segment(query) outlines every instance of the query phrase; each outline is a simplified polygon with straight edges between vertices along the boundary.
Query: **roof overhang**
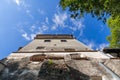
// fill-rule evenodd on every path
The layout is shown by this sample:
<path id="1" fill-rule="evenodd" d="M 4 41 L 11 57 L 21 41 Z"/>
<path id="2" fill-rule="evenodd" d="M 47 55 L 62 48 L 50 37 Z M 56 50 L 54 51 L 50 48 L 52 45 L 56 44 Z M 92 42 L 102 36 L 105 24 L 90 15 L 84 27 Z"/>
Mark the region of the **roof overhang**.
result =
<path id="1" fill-rule="evenodd" d="M 120 53 L 120 48 L 104 48 L 103 51 L 105 53 Z"/>
<path id="2" fill-rule="evenodd" d="M 73 35 L 69 34 L 37 34 L 35 38 L 33 39 L 74 39 Z"/>

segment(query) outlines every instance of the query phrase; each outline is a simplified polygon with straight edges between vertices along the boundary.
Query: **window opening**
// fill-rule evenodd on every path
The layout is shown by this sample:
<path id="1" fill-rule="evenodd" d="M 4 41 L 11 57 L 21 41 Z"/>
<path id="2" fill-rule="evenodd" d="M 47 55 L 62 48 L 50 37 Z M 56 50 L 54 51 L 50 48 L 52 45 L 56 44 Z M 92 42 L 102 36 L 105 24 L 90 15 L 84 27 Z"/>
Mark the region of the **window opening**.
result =
<path id="1" fill-rule="evenodd" d="M 67 51 L 75 51 L 75 49 L 71 48 L 67 48 L 63 50 Z"/>
<path id="2" fill-rule="evenodd" d="M 61 40 L 61 42 L 67 42 L 67 40 Z"/>
<path id="3" fill-rule="evenodd" d="M 46 47 L 40 46 L 39 46 L 35 49 L 44 49 Z"/>
<path id="4" fill-rule="evenodd" d="M 51 42 L 51 40 L 44 40 L 44 42 Z"/>

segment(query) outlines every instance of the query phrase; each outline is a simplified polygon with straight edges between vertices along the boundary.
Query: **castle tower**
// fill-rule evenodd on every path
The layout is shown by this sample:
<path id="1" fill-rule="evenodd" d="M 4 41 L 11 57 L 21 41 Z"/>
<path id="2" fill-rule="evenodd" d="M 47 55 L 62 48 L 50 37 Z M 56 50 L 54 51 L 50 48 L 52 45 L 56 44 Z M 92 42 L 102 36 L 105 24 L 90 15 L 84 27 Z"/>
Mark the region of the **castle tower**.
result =
<path id="1" fill-rule="evenodd" d="M 22 75 L 24 79 L 25 75 L 30 73 L 29 77 L 31 77 L 31 74 L 38 78 L 44 77 L 44 80 L 46 80 L 51 77 L 54 78 L 58 78 L 53 80 L 58 80 L 60 77 L 57 75 L 61 75 L 61 78 L 66 71 L 67 70 L 72 74 L 72 78 L 75 78 L 73 79 L 69 78 L 69 79 L 74 80 L 113 80 L 120 80 L 119 75 L 120 77 L 119 68 L 120 67 L 119 65 L 120 59 L 115 59 L 115 57 L 111 55 L 111 56 L 100 51 L 93 50 L 84 44 L 73 37 L 73 35 L 65 34 L 38 34 L 32 41 L 25 46 L 18 49 L 18 51 L 12 53 L 7 57 L 6 62 L 8 66 L 8 68 L 11 72 L 11 67 L 15 66 L 19 67 L 19 69 L 17 68 L 12 72 L 11 73 L 12 75 L 15 71 L 17 73 L 13 74 L 18 76 L 20 77 L 18 78 L 22 78 L 21 75 Z M 0 68 L 1 70 L 5 67 L 4 66 L 1 62 L 0 64 Z M 16 75 L 18 74 L 21 72 L 19 72 L 20 68 L 23 73 L 20 75 Z M 44 74 L 48 75 L 48 72 L 50 76 L 48 77 L 44 76 Z M 23 71 L 23 68 L 26 69 Z M 36 75 L 33 73 L 36 72 Z M 20 65 L 16 65 L 16 63 L 18 64 Z M 24 73 L 26 73 L 27 74 L 22 74 Z M 52 67 L 49 66 L 52 65 Z M 50 70 L 47 69 L 51 68 L 50 69 Z M 44 66 L 46 65 L 47 67 Z M 25 72 L 28 71 L 27 73 Z M 53 66 L 54 64 L 54 68 Z"/>
<path id="2" fill-rule="evenodd" d="M 67 54 L 78 54 L 81 56 L 79 57 L 84 57 L 99 58 L 110 58 L 105 55 L 101 54 L 100 53 L 100 52 L 93 50 L 90 48 L 73 37 L 73 35 L 65 34 L 40 34 L 36 35 L 36 36 L 33 41 L 30 42 L 30 43 L 23 47 L 19 48 L 19 50 L 18 51 L 13 53 L 8 56 L 8 59 L 16 59 L 18 60 L 25 57 L 30 57 L 34 55 L 40 54 L 53 55 L 51 54 L 65 56 Z"/>

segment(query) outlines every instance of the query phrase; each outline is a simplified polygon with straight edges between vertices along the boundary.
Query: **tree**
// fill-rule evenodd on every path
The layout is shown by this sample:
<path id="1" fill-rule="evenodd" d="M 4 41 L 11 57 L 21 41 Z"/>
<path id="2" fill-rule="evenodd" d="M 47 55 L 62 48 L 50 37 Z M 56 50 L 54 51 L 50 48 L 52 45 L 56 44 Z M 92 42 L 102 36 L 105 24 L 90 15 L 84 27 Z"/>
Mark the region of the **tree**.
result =
<path id="1" fill-rule="evenodd" d="M 104 21 L 106 18 L 107 17 L 110 15 L 114 16 L 113 17 L 119 14 L 120 14 L 120 7 L 119 9 L 120 5 L 120 1 L 118 0 L 61 0 L 60 2 L 60 6 L 61 6 L 63 10 L 68 9 L 71 13 L 71 17 L 76 18 L 78 18 L 82 16 L 86 13 L 91 13 L 93 17 L 96 16 L 99 18 L 97 19 L 102 19 Z"/>
<path id="2" fill-rule="evenodd" d="M 109 27 L 110 27 L 111 35 L 107 37 L 107 39 L 110 43 L 110 47 L 116 48 L 120 48 L 120 16 L 115 17 L 113 20 L 113 17 L 110 17 L 107 22 Z"/>
<path id="3" fill-rule="evenodd" d="M 60 2 L 60 6 L 61 6 L 63 10 L 68 9 L 71 13 L 71 17 L 73 18 L 77 18 L 84 17 L 85 14 L 90 13 L 93 17 L 97 17 L 98 20 L 102 20 L 105 24 L 107 18 L 107 24 L 108 24 L 111 31 L 111 35 L 107 38 L 110 43 L 110 47 L 119 47 L 120 49 L 120 1 L 118 0 L 61 0 Z M 109 17 L 111 18 L 108 18 Z"/>

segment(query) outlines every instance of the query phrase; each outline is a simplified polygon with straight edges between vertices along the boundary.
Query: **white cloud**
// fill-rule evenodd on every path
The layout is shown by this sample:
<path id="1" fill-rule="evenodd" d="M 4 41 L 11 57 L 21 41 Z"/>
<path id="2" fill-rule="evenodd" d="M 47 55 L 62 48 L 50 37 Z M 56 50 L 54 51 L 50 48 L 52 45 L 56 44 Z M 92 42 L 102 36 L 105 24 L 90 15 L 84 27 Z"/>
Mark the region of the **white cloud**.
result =
<path id="1" fill-rule="evenodd" d="M 30 6 L 31 5 L 29 5 L 25 3 L 25 0 L 13 0 L 13 2 L 17 4 L 19 6 L 26 8 Z"/>
<path id="2" fill-rule="evenodd" d="M 48 17 L 46 17 L 45 20 L 46 23 L 49 24 Z"/>
<path id="3" fill-rule="evenodd" d="M 109 44 L 108 43 L 104 43 L 98 44 L 93 41 L 88 40 L 86 39 L 81 40 L 88 46 L 91 48 L 95 48 L 96 50 L 100 50 L 104 49 L 104 48 L 109 46 Z"/>
<path id="4" fill-rule="evenodd" d="M 100 33 L 105 30 L 105 26 L 104 25 L 100 25 L 100 28 L 99 33 Z"/>
<path id="5" fill-rule="evenodd" d="M 54 24 L 51 28 L 51 30 L 56 30 L 57 28 Z"/>
<path id="6" fill-rule="evenodd" d="M 85 43 L 88 47 L 92 49 L 95 48 L 96 45 L 95 44 L 93 41 L 86 40 L 82 42 L 86 42 Z"/>
<path id="7" fill-rule="evenodd" d="M 36 27 L 33 25 L 30 27 L 30 31 L 33 32 L 34 32 L 34 31 Z"/>
<path id="8" fill-rule="evenodd" d="M 27 12 L 29 15 L 30 11 L 31 10 L 26 10 L 26 14 Z"/>
<path id="9" fill-rule="evenodd" d="M 37 34 L 32 34 L 30 35 L 31 39 L 32 41 L 36 35 Z"/>
<path id="10" fill-rule="evenodd" d="M 91 48 L 91 49 L 94 48 L 95 44 L 91 42 L 92 43 L 88 43 L 87 46 Z"/>
<path id="11" fill-rule="evenodd" d="M 43 10 L 39 9 L 38 10 L 39 14 L 44 15 L 45 13 Z"/>
<path id="12" fill-rule="evenodd" d="M 48 30 L 50 28 L 44 24 L 42 26 L 38 28 L 38 32 L 36 33 L 43 33 L 43 32 Z"/>
<path id="13" fill-rule="evenodd" d="M 19 5 L 18 10 L 22 10 L 26 12 L 27 15 L 33 19 L 34 18 L 32 14 L 31 13 L 30 9 L 31 9 L 29 4 L 26 3 L 25 0 L 13 0 L 17 5 L 18 7 Z"/>
<path id="14" fill-rule="evenodd" d="M 43 22 L 37 21 L 31 25 L 31 22 L 30 24 L 28 20 L 28 24 L 23 24 L 22 22 L 22 26 L 21 28 L 26 31 L 21 32 L 23 37 L 27 39 L 28 40 L 34 39 L 33 38 L 36 34 L 47 33 L 47 31 L 50 32 L 49 30 L 57 30 L 59 26 L 59 29 L 63 29 L 61 31 L 65 29 L 68 29 L 68 33 L 72 31 L 72 33 L 79 31 L 79 37 L 82 36 L 84 28 L 84 23 L 83 21 L 85 20 L 81 19 L 77 20 L 69 18 L 67 13 L 63 13 L 59 12 L 59 9 L 58 12 L 53 14 L 53 18 L 51 19 L 46 16 L 45 15 L 44 20 Z M 17 0 L 22 2 L 20 4 L 26 12 L 28 16 L 34 17 L 34 19 L 35 19 L 34 15 L 32 13 L 31 8 L 30 10 L 30 6 L 26 6 L 26 4 L 24 0 Z M 38 10 L 39 14 L 44 14 L 45 12 L 43 10 L 39 9 Z M 24 27 L 25 26 L 27 27 Z"/>
<path id="15" fill-rule="evenodd" d="M 59 13 L 58 11 L 57 15 L 55 12 L 54 17 L 52 21 L 55 23 L 56 27 L 60 26 L 63 27 L 64 27 L 65 23 L 65 21 L 67 18 L 67 14 L 65 13 Z"/>
<path id="16" fill-rule="evenodd" d="M 23 22 L 24 23 L 19 23 L 17 24 L 17 28 L 16 28 L 21 34 L 21 36 L 27 40 L 31 40 L 34 39 L 35 35 L 37 34 L 41 34 L 48 31 L 49 29 L 48 24 L 47 26 L 46 22 L 41 22 L 40 24 L 37 20 L 36 22 L 31 25 L 30 24 L 32 23 L 27 22 L 29 23 Z"/>
<path id="17" fill-rule="evenodd" d="M 72 18 L 68 17 L 68 14 L 66 13 L 60 13 L 59 10 L 58 8 L 58 12 L 54 14 L 53 19 L 52 18 L 53 23 L 51 27 L 51 30 L 55 30 L 58 29 L 59 26 L 59 29 L 65 29 L 65 28 L 70 30 L 68 31 L 71 31 L 73 35 L 76 31 L 80 31 L 79 32 L 78 38 L 79 37 L 83 35 L 83 31 L 85 27 L 84 23 L 84 19 L 82 18 L 77 20 Z"/>
<path id="18" fill-rule="evenodd" d="M 69 27 L 72 31 L 76 31 L 77 29 L 77 27 L 71 26 L 73 27 Z"/>
<path id="19" fill-rule="evenodd" d="M 101 50 L 104 49 L 104 48 L 109 46 L 109 44 L 103 43 L 101 44 L 100 44 L 98 48 Z"/>
<path id="20" fill-rule="evenodd" d="M 84 19 L 83 18 L 78 20 L 74 19 L 71 18 L 70 21 L 72 25 L 73 26 L 68 28 L 72 30 L 75 32 L 75 31 L 79 31 L 79 36 L 78 37 L 82 36 L 83 35 L 83 31 L 85 27 L 84 23 Z"/>
<path id="21" fill-rule="evenodd" d="M 26 14 L 33 19 L 34 18 L 29 9 L 26 9 Z"/>
<path id="22" fill-rule="evenodd" d="M 84 39 L 81 40 L 86 44 L 86 45 L 92 49 L 96 47 L 96 46 L 95 42 L 90 40 Z"/>
<path id="23" fill-rule="evenodd" d="M 48 27 L 46 25 L 42 25 L 42 31 L 44 31 L 48 30 Z"/>
<path id="24" fill-rule="evenodd" d="M 82 29 L 84 27 L 83 22 L 84 21 L 83 18 L 79 20 L 73 19 L 71 19 L 71 22 L 74 23 L 72 24 L 78 28 L 76 29 Z"/>
<path id="25" fill-rule="evenodd" d="M 48 27 L 46 25 L 42 25 L 42 26 L 37 28 L 37 30 L 35 30 L 36 27 L 35 26 L 31 26 L 31 32 L 29 32 L 29 33 L 22 30 L 22 34 L 23 32 L 22 36 L 27 40 L 33 40 L 37 33 L 38 34 L 42 34 L 43 32 L 48 30 Z"/>
<path id="26" fill-rule="evenodd" d="M 27 33 L 23 33 L 25 34 L 22 34 L 22 38 L 23 37 L 27 40 L 31 40 Z"/>
<path id="27" fill-rule="evenodd" d="M 20 1 L 22 0 L 14 0 L 15 3 L 19 6 L 21 2 Z"/>
<path id="28" fill-rule="evenodd" d="M 33 33 L 28 35 L 27 33 L 23 33 L 22 36 L 24 38 L 29 41 L 29 40 L 33 40 L 37 33 L 33 34 Z"/>

